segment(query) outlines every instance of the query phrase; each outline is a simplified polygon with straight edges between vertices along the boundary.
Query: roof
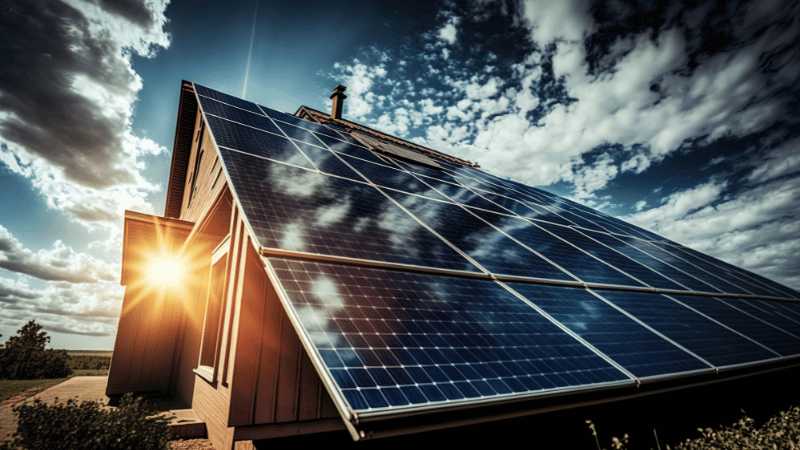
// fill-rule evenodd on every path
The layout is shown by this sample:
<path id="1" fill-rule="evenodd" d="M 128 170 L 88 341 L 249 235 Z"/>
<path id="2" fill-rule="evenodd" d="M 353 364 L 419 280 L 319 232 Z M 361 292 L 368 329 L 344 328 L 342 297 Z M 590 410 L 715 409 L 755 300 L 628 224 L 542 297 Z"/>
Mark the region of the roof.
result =
<path id="1" fill-rule="evenodd" d="M 689 380 L 768 363 L 782 363 L 800 355 L 800 294 L 787 287 L 551 193 L 482 171 L 469 163 L 344 120 L 334 120 L 303 106 L 296 115 L 315 119 L 314 123 L 194 84 L 198 104 L 218 150 L 231 191 L 257 244 L 267 271 L 304 346 L 354 438 L 362 437 L 365 425 L 414 416 L 645 384 L 683 377 Z M 374 149 L 371 141 L 390 143 L 434 160 L 438 168 Z M 353 130 L 368 135 L 368 140 L 354 137 Z"/>

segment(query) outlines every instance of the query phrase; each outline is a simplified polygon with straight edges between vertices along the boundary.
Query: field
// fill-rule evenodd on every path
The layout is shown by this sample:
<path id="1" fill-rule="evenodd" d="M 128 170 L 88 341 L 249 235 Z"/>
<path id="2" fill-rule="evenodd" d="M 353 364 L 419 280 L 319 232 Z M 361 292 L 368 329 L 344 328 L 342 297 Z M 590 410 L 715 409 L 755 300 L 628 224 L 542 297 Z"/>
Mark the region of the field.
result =
<path id="1" fill-rule="evenodd" d="M 70 363 L 70 367 L 73 371 L 71 376 L 107 376 L 108 374 L 112 352 L 110 351 L 66 351 L 71 358 Z M 0 380 L 0 405 L 30 397 L 50 387 L 60 383 L 69 378 L 60 378 L 58 379 L 14 380 Z"/>

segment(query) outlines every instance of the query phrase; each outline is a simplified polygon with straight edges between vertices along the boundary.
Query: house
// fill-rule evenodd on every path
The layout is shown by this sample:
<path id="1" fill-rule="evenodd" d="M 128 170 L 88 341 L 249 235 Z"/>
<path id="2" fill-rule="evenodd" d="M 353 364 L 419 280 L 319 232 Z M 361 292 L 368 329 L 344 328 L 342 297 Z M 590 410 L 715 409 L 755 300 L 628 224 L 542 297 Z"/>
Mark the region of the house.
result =
<path id="1" fill-rule="evenodd" d="M 182 85 L 165 213 L 162 217 L 126 212 L 121 283 L 126 289 L 106 394 L 137 392 L 175 395 L 191 406 L 206 424 L 208 435 L 217 449 L 232 448 L 235 442 L 345 429 L 357 440 L 463 425 L 733 379 L 795 366 L 800 352 L 800 294 L 794 290 L 553 194 L 487 173 L 473 164 L 342 119 L 343 86 L 334 90 L 331 115 L 304 106 L 291 116 L 185 81 Z"/>

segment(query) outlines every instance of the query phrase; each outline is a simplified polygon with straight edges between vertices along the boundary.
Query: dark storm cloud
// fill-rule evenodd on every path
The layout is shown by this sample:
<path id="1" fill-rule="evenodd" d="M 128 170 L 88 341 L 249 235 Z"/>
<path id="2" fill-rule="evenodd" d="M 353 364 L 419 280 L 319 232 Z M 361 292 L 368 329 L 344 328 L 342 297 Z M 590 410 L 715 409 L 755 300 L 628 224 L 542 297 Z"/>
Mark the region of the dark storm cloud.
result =
<path id="1" fill-rule="evenodd" d="M 4 62 L 0 74 L 0 111 L 7 114 L 0 121 L 0 137 L 8 143 L 13 143 L 61 170 L 67 179 L 84 186 L 104 188 L 119 184 L 131 184 L 135 179 L 135 169 L 124 163 L 123 140 L 128 118 L 126 110 L 110 106 L 115 98 L 132 98 L 138 80 L 120 54 L 120 45 L 108 31 L 93 30 L 90 20 L 74 7 L 58 1 L 20 2 L 5 0 L 0 7 L 0 26 L 3 30 L 3 41 L 0 47 L 0 61 Z M 140 24 L 153 23 L 144 19 L 146 8 L 127 2 L 102 2 L 104 6 L 112 3 L 114 12 Z"/>
<path id="2" fill-rule="evenodd" d="M 97 3 L 101 5 L 104 9 L 126 19 L 131 22 L 136 24 L 144 28 L 149 28 L 153 25 L 154 21 L 151 13 L 142 2 L 134 0 L 99 0 Z"/>

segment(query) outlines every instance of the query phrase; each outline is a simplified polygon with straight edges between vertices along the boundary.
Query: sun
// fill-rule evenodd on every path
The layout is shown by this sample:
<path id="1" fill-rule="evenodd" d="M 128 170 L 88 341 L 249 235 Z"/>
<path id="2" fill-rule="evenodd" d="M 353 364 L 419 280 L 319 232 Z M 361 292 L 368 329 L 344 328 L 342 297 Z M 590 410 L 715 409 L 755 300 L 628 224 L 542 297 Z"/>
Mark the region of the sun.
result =
<path id="1" fill-rule="evenodd" d="M 185 283 L 187 274 L 189 268 L 187 259 L 181 256 L 163 253 L 151 256 L 145 264 L 145 276 L 144 280 L 153 288 L 168 289 L 174 289 L 179 287 Z"/>

